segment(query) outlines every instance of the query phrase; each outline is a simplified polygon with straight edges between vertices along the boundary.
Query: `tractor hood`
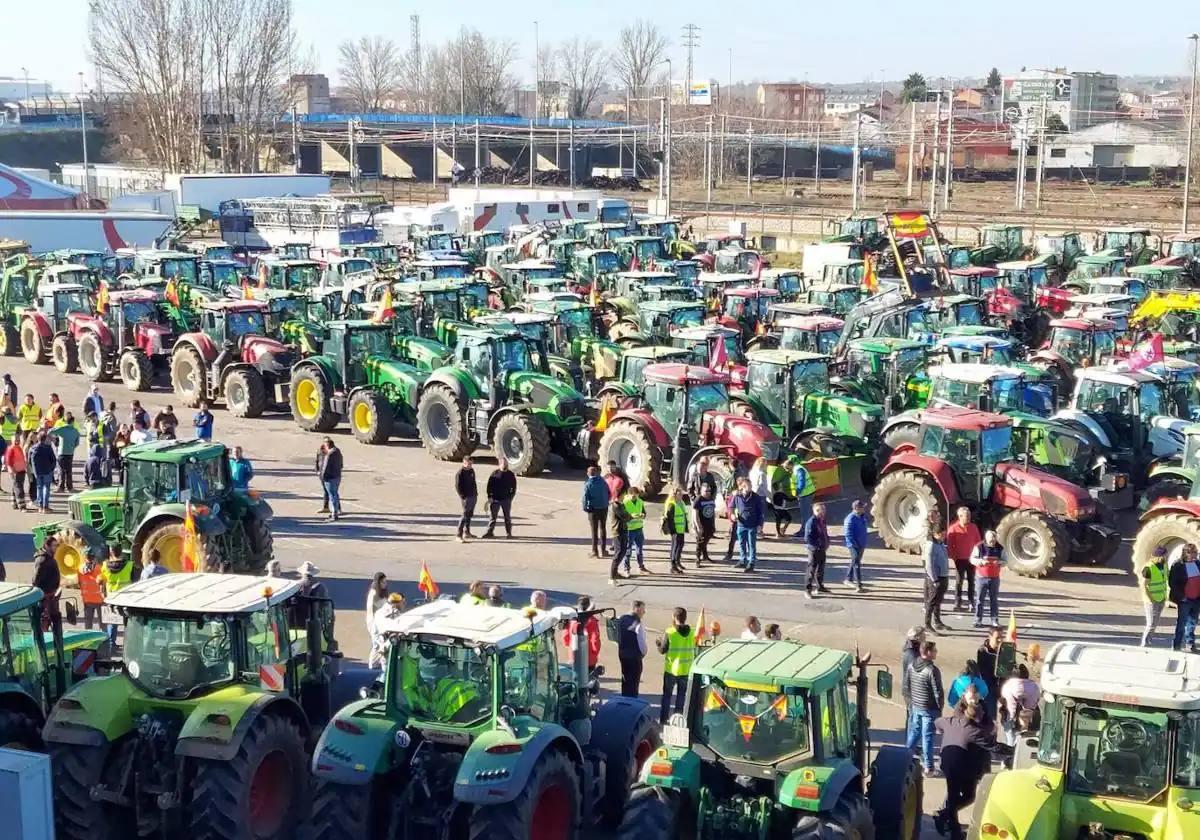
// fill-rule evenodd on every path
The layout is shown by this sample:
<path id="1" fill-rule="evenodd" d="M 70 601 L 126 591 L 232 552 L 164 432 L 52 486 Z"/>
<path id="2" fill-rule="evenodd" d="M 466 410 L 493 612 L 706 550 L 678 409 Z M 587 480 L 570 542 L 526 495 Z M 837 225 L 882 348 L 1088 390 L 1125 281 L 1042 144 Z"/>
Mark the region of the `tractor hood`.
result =
<path id="1" fill-rule="evenodd" d="M 883 406 L 846 396 L 826 393 L 813 392 L 804 397 L 805 418 L 808 426 L 816 428 L 829 428 L 839 433 L 865 439 L 877 432 L 884 413 Z"/>
<path id="2" fill-rule="evenodd" d="M 585 406 L 584 397 L 569 384 L 550 375 L 529 371 L 515 371 L 509 373 L 506 380 L 506 387 L 513 395 L 518 395 L 537 407 L 554 411 L 560 419 L 566 420 L 570 418 L 578 417 L 581 423 L 584 418 Z"/>
<path id="3" fill-rule="evenodd" d="M 702 444 L 730 447 L 741 459 L 751 462 L 760 457 L 774 459 L 779 457 L 782 441 L 772 428 L 762 423 L 735 414 L 711 411 L 704 414 L 701 427 Z"/>
<path id="4" fill-rule="evenodd" d="M 134 342 L 137 347 L 150 356 L 161 355 L 169 349 L 172 332 L 171 328 L 165 325 L 147 322 L 135 325 L 133 329 Z"/>
<path id="5" fill-rule="evenodd" d="M 243 361 L 267 370 L 283 371 L 290 367 L 295 355 L 293 351 L 278 340 L 262 336 L 245 336 L 242 341 L 241 347 Z"/>
<path id="6" fill-rule="evenodd" d="M 437 368 L 445 364 L 452 351 L 445 345 L 435 340 L 413 336 L 399 336 L 394 339 L 393 346 L 399 356 L 422 370 L 429 371 Z"/>
<path id="7" fill-rule="evenodd" d="M 401 391 L 405 402 L 410 405 L 415 405 L 417 400 L 417 391 L 427 376 L 413 366 L 390 356 L 375 354 L 366 357 L 364 366 L 370 375 L 370 381 L 375 384 L 391 385 Z"/>
<path id="8" fill-rule="evenodd" d="M 993 496 L 1003 506 L 1013 508 L 1025 508 L 1042 511 L 1052 516 L 1071 521 L 1082 521 L 1090 519 L 1096 515 L 1095 503 L 1085 489 L 1041 470 L 1023 467 L 1016 463 L 1000 463 L 996 469 L 996 483 Z"/>

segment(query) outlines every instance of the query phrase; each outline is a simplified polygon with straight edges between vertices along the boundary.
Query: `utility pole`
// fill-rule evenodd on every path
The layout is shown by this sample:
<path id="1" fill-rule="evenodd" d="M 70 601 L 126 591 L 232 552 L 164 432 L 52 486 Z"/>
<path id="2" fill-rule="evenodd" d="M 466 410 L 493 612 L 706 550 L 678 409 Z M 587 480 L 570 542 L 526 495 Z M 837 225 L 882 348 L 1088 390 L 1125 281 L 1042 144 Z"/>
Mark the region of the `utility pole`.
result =
<path id="1" fill-rule="evenodd" d="M 347 122 L 348 140 L 348 175 L 351 185 L 352 191 L 355 178 L 355 173 L 357 156 L 356 137 L 355 137 L 357 121 L 352 119 Z"/>
<path id="2" fill-rule="evenodd" d="M 785 123 L 784 132 L 782 154 L 782 163 L 781 170 L 783 190 L 786 197 L 788 181 L 787 167 L 788 147 L 788 128 Z"/>
<path id="3" fill-rule="evenodd" d="M 657 197 L 660 202 L 664 200 L 665 196 L 665 131 L 666 127 L 665 104 L 665 97 L 660 100 L 659 141 L 658 182 L 658 186 Z"/>
<path id="4" fill-rule="evenodd" d="M 410 47 L 413 57 L 414 80 L 419 93 L 424 92 L 422 73 L 422 60 L 420 26 L 420 17 L 417 13 L 410 16 Z"/>
<path id="5" fill-rule="evenodd" d="M 672 119 L 673 89 L 673 66 L 670 59 L 665 59 L 668 66 L 668 81 L 666 93 L 666 131 L 665 154 L 666 178 L 666 201 L 667 215 L 670 215 L 670 210 L 672 194 L 672 132 L 673 128 Z"/>
<path id="6" fill-rule="evenodd" d="M 916 132 L 916 101 L 910 102 L 910 126 L 909 149 L 907 175 L 906 198 L 911 200 L 913 193 L 914 169 L 915 146 Z"/>
<path id="7" fill-rule="evenodd" d="M 752 195 L 753 152 L 753 130 L 752 125 L 747 127 L 747 173 L 746 178 L 747 198 Z"/>
<path id="8" fill-rule="evenodd" d="M 946 148 L 945 179 L 943 187 L 943 210 L 949 210 L 953 172 L 953 125 L 954 103 L 954 89 L 952 84 L 949 93 L 947 129 L 946 134 Z"/>
<path id="9" fill-rule="evenodd" d="M 537 165 L 537 156 L 535 146 L 535 135 L 534 131 L 535 125 L 535 119 L 531 119 L 529 127 L 529 186 L 534 187 L 534 178 Z"/>
<path id="10" fill-rule="evenodd" d="M 1046 121 L 1047 99 L 1043 93 L 1039 123 L 1038 155 L 1037 162 L 1035 188 L 1035 210 L 1040 212 L 1041 208 L 1042 190 L 1044 175 L 1044 164 L 1046 156 L 1045 142 L 1046 138 Z"/>
<path id="11" fill-rule="evenodd" d="M 683 25 L 683 32 L 681 43 L 687 50 L 685 89 L 685 105 L 689 100 L 693 75 L 693 58 L 694 48 L 699 45 L 701 27 L 691 23 Z"/>
<path id="12" fill-rule="evenodd" d="M 860 176 L 862 112 L 861 107 L 856 114 L 852 160 L 852 213 L 857 213 L 859 206 Z"/>
<path id="13" fill-rule="evenodd" d="M 476 118 L 475 125 L 475 143 L 474 166 L 474 176 L 475 186 L 478 187 L 480 183 L 481 150 L 480 145 L 480 121 Z"/>
<path id="14" fill-rule="evenodd" d="M 727 129 L 727 114 L 722 114 L 721 131 L 719 141 L 719 152 L 717 172 L 717 185 L 723 185 L 725 160 L 725 140 Z"/>
<path id="15" fill-rule="evenodd" d="M 465 116 L 465 44 L 460 37 L 459 50 L 460 92 L 460 116 Z"/>
<path id="16" fill-rule="evenodd" d="M 294 164 L 294 172 L 299 173 L 300 167 L 298 133 L 297 112 L 296 104 L 293 102 L 291 109 L 292 122 L 291 127 L 291 138 L 292 152 Z"/>
<path id="17" fill-rule="evenodd" d="M 821 138 L 821 123 L 818 121 L 816 130 L 814 168 L 814 183 L 816 195 L 820 194 L 821 173 L 820 168 Z"/>
<path id="18" fill-rule="evenodd" d="M 1024 191 L 1026 176 L 1027 139 L 1024 121 L 1026 116 L 1022 115 L 1022 121 L 1015 129 L 1017 136 L 1017 141 L 1019 145 L 1017 159 L 1016 197 L 1015 204 L 1016 209 L 1021 210 L 1024 204 Z"/>
<path id="19" fill-rule="evenodd" d="M 574 189 L 576 183 L 575 176 L 575 131 L 574 120 L 569 120 L 569 183 L 571 188 Z"/>
<path id="20" fill-rule="evenodd" d="M 1191 181 L 1194 131 L 1195 130 L 1198 63 L 1200 59 L 1200 34 L 1193 34 L 1188 38 L 1192 41 L 1193 51 L 1192 74 L 1190 93 L 1186 150 L 1184 191 L 1183 196 L 1182 226 L 1181 230 L 1186 233 L 1188 228 L 1189 218 L 1190 185 Z"/>
<path id="21" fill-rule="evenodd" d="M 437 126 L 436 115 L 432 122 L 432 142 L 431 146 L 432 154 L 432 182 L 436 188 L 438 181 L 438 145 Z"/>
<path id="22" fill-rule="evenodd" d="M 86 116 L 84 98 L 84 92 L 82 82 L 82 74 L 80 74 L 81 80 L 81 87 L 79 97 L 81 124 L 82 148 L 82 160 L 84 172 L 84 194 L 85 198 L 90 198 L 91 193 L 90 189 L 91 185 L 90 170 L 88 158 L 87 137 Z"/>
<path id="23" fill-rule="evenodd" d="M 706 143 L 706 155 L 705 160 L 706 166 L 705 170 L 706 174 L 706 203 L 711 204 L 712 197 L 713 175 L 712 145 L 713 141 L 714 115 L 710 112 L 708 119 Z"/>
<path id="24" fill-rule="evenodd" d="M 536 120 L 539 115 L 540 71 L 540 49 L 539 28 L 538 21 L 534 20 L 535 52 L 534 61 L 535 67 L 533 101 L 533 116 Z"/>
<path id="25" fill-rule="evenodd" d="M 936 113 L 932 153 L 931 180 L 929 206 L 929 212 L 931 216 L 936 215 L 937 205 L 938 163 L 938 154 L 940 142 L 941 96 L 940 89 L 937 93 L 936 106 Z"/>

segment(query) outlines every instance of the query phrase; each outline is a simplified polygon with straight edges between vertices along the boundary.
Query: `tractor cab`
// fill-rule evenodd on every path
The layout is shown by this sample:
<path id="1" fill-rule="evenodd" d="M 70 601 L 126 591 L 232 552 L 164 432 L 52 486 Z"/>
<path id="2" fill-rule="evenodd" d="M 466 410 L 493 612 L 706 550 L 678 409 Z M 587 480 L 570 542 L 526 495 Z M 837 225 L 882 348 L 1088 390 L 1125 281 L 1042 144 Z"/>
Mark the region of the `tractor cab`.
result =
<path id="1" fill-rule="evenodd" d="M 946 356 L 950 363 L 961 364 L 990 364 L 1006 366 L 1012 365 L 1015 360 L 1013 352 L 1015 345 L 1011 339 L 989 336 L 952 335 L 939 339 L 934 346 L 931 355 L 936 356 L 940 354 Z"/>
<path id="2" fill-rule="evenodd" d="M 864 299 L 864 291 L 860 283 L 819 282 L 811 285 L 801 296 L 801 300 L 811 305 L 825 307 L 834 316 L 843 318 L 857 305 Z"/>
<path id="3" fill-rule="evenodd" d="M 163 298 L 151 290 L 118 290 L 110 293 L 104 312 L 98 314 L 118 337 L 118 347 L 139 344 L 137 337 L 139 332 L 144 333 L 151 345 L 155 340 L 148 338 L 153 335 L 157 337 L 158 347 L 148 346 L 144 348 L 151 356 L 169 349 L 161 347 L 166 331 L 159 304 Z M 147 329 L 147 326 L 163 326 L 161 330 Z"/>
<path id="4" fill-rule="evenodd" d="M 312 247 L 310 244 L 301 242 L 294 242 L 292 243 L 286 243 L 273 249 L 273 253 L 284 259 L 293 260 L 310 260 Z"/>
<path id="5" fill-rule="evenodd" d="M 1022 370 L 997 364 L 961 363 L 949 363 L 929 368 L 929 391 L 927 405 L 933 407 L 950 405 L 1004 414 L 1031 414 L 1041 417 L 1049 417 L 1055 409 L 1054 395 L 1048 386 L 1028 382 Z"/>
<path id="6" fill-rule="evenodd" d="M 1021 259 L 1026 250 L 1023 239 L 1023 228 L 1015 225 L 997 225 L 984 225 L 979 235 L 977 248 L 972 254 L 972 263 L 976 265 L 992 265 L 1001 262 Z"/>
<path id="7" fill-rule="evenodd" d="M 105 273 L 107 256 L 104 252 L 79 249 L 67 249 L 55 250 L 43 258 L 60 264 L 82 265 L 91 273 L 98 276 Z"/>
<path id="8" fill-rule="evenodd" d="M 993 493 L 997 466 L 1013 460 L 1013 424 L 1011 419 L 999 414 L 959 407 L 946 406 L 927 410 L 922 414 L 917 455 L 944 462 L 956 480 L 959 497 L 968 504 L 977 505 L 990 499 Z"/>
<path id="9" fill-rule="evenodd" d="M 1007 289 L 1020 299 L 1026 303 L 1032 303 L 1036 291 L 1047 286 L 1047 269 L 1044 264 L 1032 261 L 1013 261 L 997 263 L 994 267 L 998 271 L 997 280 L 998 286 Z"/>
<path id="10" fill-rule="evenodd" d="M 653 268 L 659 263 L 671 260 L 671 256 L 666 247 L 664 240 L 656 236 L 621 236 L 614 240 L 612 246 L 618 255 L 624 268 L 631 270 Z"/>
<path id="11" fill-rule="evenodd" d="M 1085 294 L 1102 294 L 1123 296 L 1130 299 L 1130 310 L 1148 296 L 1149 291 L 1145 282 L 1137 277 L 1109 277 L 1093 278 L 1087 281 Z"/>
<path id="12" fill-rule="evenodd" d="M 759 278 L 759 283 L 763 288 L 778 291 L 780 301 L 789 301 L 798 299 L 803 290 L 804 283 L 802 273 L 797 269 L 769 269 L 763 271 Z"/>
<path id="13" fill-rule="evenodd" d="M 1082 291 L 1086 288 L 1087 282 L 1093 279 L 1105 277 L 1122 276 L 1126 273 L 1127 262 L 1125 257 L 1117 255 L 1103 254 L 1087 254 L 1079 257 L 1074 270 L 1068 276 L 1064 286 L 1068 288 L 1075 288 Z"/>
<path id="14" fill-rule="evenodd" d="M 843 260 L 832 260 L 825 263 L 823 267 L 820 279 L 812 287 L 845 286 L 861 288 L 865 274 L 865 262 L 860 259 L 847 259 Z"/>
<path id="15" fill-rule="evenodd" d="M 707 272 L 701 275 L 700 285 L 703 297 L 710 311 L 718 311 L 728 291 L 735 289 L 748 288 L 755 284 L 755 274 L 716 274 Z"/>
<path id="16" fill-rule="evenodd" d="M 773 326 L 786 319 L 796 317 L 834 317 L 832 310 L 826 306 L 794 301 L 783 303 L 774 303 L 769 307 L 767 320 L 768 326 Z"/>
<path id="17" fill-rule="evenodd" d="M 36 286 L 39 293 L 61 286 L 82 286 L 94 291 L 98 290 L 99 284 L 98 277 L 85 266 L 80 264 L 64 264 L 47 265 L 37 279 Z"/>
<path id="18" fill-rule="evenodd" d="M 402 282 L 392 286 L 400 296 L 414 304 L 418 335 L 429 338 L 436 337 L 438 322 L 465 320 L 461 292 L 456 285 L 439 282 Z"/>
<path id="19" fill-rule="evenodd" d="M 728 389 L 729 379 L 728 374 L 693 365 L 660 363 L 646 367 L 643 372 L 643 393 L 644 403 L 660 426 L 672 433 L 681 428 L 694 443 L 700 435 L 701 423 L 707 413 L 723 413 L 728 410 L 729 400 Z"/>
<path id="20" fill-rule="evenodd" d="M 717 236 L 710 236 L 698 243 L 696 251 L 700 254 L 714 254 L 720 250 L 727 249 L 739 251 L 747 250 L 748 244 L 744 236 L 737 234 L 728 234 Z"/>
<path id="21" fill-rule="evenodd" d="M 167 281 L 173 279 L 178 283 L 196 284 L 199 274 L 199 257 L 192 253 L 164 250 L 139 250 L 134 255 L 133 272 L 136 278 L 134 282 L 140 285 L 154 285 L 165 288 Z"/>
<path id="22" fill-rule="evenodd" d="M 1165 413 L 1173 417 L 1193 421 L 1200 421 L 1200 365 L 1193 361 L 1166 355 L 1162 360 L 1146 367 L 1145 371 L 1158 377 L 1163 381 L 1165 393 Z"/>
<path id="23" fill-rule="evenodd" d="M 624 298 L 636 304 L 649 300 L 662 298 L 655 298 L 650 295 L 649 290 L 654 287 L 676 287 L 677 279 L 673 273 L 665 271 L 622 271 L 617 274 L 613 282 L 612 291 L 614 297 Z"/>
<path id="24" fill-rule="evenodd" d="M 1181 268 L 1187 281 L 1193 286 L 1200 285 L 1200 234 L 1194 233 L 1176 234 L 1168 238 L 1164 248 L 1165 254 L 1164 258 L 1155 264 L 1177 266 Z"/>
<path id="25" fill-rule="evenodd" d="M 312 260 L 282 258 L 274 256 L 267 256 L 260 259 L 257 266 L 258 282 L 269 289 L 303 293 L 320 286 L 323 270 L 320 263 Z"/>
<path id="26" fill-rule="evenodd" d="M 426 229 L 417 232 L 411 237 L 414 251 L 419 252 L 451 252 L 456 250 L 458 245 L 456 235 L 452 232 Z"/>
<path id="27" fill-rule="evenodd" d="M 80 285 L 61 284 L 44 289 L 39 288 L 34 306 L 49 322 L 53 333 L 64 332 L 67 328 L 68 316 L 77 313 L 88 315 L 93 314 L 93 295 L 90 288 Z"/>
<path id="28" fill-rule="evenodd" d="M 871 251 L 880 250 L 887 242 L 886 234 L 877 216 L 851 216 L 839 221 L 831 220 L 829 222 L 835 232 L 824 240 L 825 242 L 850 243 L 859 244 L 864 250 Z"/>
<path id="29" fill-rule="evenodd" d="M 524 283 L 520 292 L 520 298 L 524 299 L 527 295 L 538 294 L 546 295 L 551 294 L 571 293 L 570 281 L 562 277 L 542 277 L 527 279 Z"/>
<path id="30" fill-rule="evenodd" d="M 655 237 L 669 243 L 680 238 L 680 223 L 678 219 L 672 218 L 646 218 L 637 220 L 638 232 L 644 236 Z"/>
<path id="31" fill-rule="evenodd" d="M 413 277 L 419 282 L 437 281 L 442 282 L 465 279 L 469 277 L 472 269 L 471 263 L 464 259 L 447 258 L 441 259 L 426 259 L 415 260 L 407 269 L 407 273 Z"/>
<path id="32" fill-rule="evenodd" d="M 688 365 L 694 363 L 694 355 L 691 349 L 680 347 L 671 347 L 659 345 L 628 348 L 621 357 L 620 368 L 618 379 L 627 390 L 641 391 L 644 384 L 644 373 L 649 366 L 660 364 Z"/>
<path id="33" fill-rule="evenodd" d="M 258 290 L 255 300 L 263 300 L 267 304 L 266 323 L 270 335 L 280 337 L 285 343 L 302 345 L 305 353 L 319 352 L 319 338 L 316 334 L 322 332 L 322 328 L 318 327 L 312 314 L 313 310 L 317 308 L 306 295 L 290 292 L 270 290 Z"/>
<path id="34" fill-rule="evenodd" d="M 502 230 L 481 230 L 468 232 L 461 249 L 465 257 L 478 266 L 486 264 L 489 250 L 495 248 L 501 248 L 505 246 L 505 236 Z"/>
<path id="35" fill-rule="evenodd" d="M 610 249 L 578 248 L 572 252 L 568 271 L 579 285 L 597 287 L 600 292 L 611 292 L 614 278 L 621 269 L 620 259 L 616 251 Z"/>
<path id="36" fill-rule="evenodd" d="M 393 347 L 394 328 L 392 324 L 361 321 L 330 321 L 327 326 L 328 334 L 322 345 L 322 354 L 332 360 L 344 390 L 349 391 L 366 383 L 368 379 L 366 367 L 368 358 L 375 357 L 390 359 L 394 358 Z"/>
<path id="37" fill-rule="evenodd" d="M 1099 365 L 1116 355 L 1117 325 L 1107 321 L 1095 321 L 1079 318 L 1054 319 L 1050 323 L 1050 334 L 1044 349 L 1048 350 L 1064 359 L 1070 367 L 1082 367 Z"/>
<path id="38" fill-rule="evenodd" d="M 628 232 L 628 225 L 623 222 L 610 222 L 596 221 L 587 223 L 583 226 L 582 235 L 593 247 L 603 249 L 614 248 L 617 240 L 624 237 Z"/>
<path id="39" fill-rule="evenodd" d="M 841 365 L 839 384 L 842 390 L 867 402 L 884 405 L 889 414 L 922 404 L 925 400 L 928 389 L 926 370 L 928 365 L 928 346 L 923 342 L 887 337 L 853 340 L 848 343 L 844 360 Z"/>
<path id="40" fill-rule="evenodd" d="M 674 331 L 682 328 L 699 326 L 703 323 L 706 313 L 702 304 L 680 301 L 649 301 L 642 304 L 638 311 L 637 319 L 641 334 L 646 340 L 654 342 L 664 342 L 669 340 Z"/>
<path id="41" fill-rule="evenodd" d="M 1095 237 L 1092 252 L 1124 257 L 1129 265 L 1143 265 L 1151 263 L 1157 255 L 1158 249 L 1152 242 L 1153 236 L 1148 228 L 1122 227 L 1100 230 Z"/>
<path id="42" fill-rule="evenodd" d="M 1084 250 L 1081 235 L 1077 232 L 1063 232 L 1040 235 L 1036 240 L 1034 246 L 1034 255 L 1044 263 L 1051 264 L 1064 273 L 1073 270 L 1077 262 L 1084 254 Z"/>
<path id="43" fill-rule="evenodd" d="M 933 244 L 924 247 L 924 265 L 928 268 L 933 268 L 942 263 L 949 270 L 971 267 L 971 249 L 965 246 L 953 246 Z M 938 253 L 940 249 L 940 260 Z"/>
<path id="44" fill-rule="evenodd" d="M 725 361 L 724 370 L 731 373 L 736 384 L 741 372 L 732 369 L 744 367 L 745 361 L 742 349 L 741 334 L 738 330 L 710 324 L 700 326 L 686 327 L 674 330 L 670 337 L 672 346 L 691 350 L 691 364 L 702 366 L 713 366 L 713 362 L 723 354 Z M 717 344 L 724 344 L 723 351 L 718 349 Z"/>
<path id="45" fill-rule="evenodd" d="M 202 260 L 199 264 L 199 274 L 197 286 L 192 288 L 200 288 L 215 292 L 227 289 L 234 289 L 241 285 L 246 269 L 242 263 L 229 260 Z"/>
<path id="46" fill-rule="evenodd" d="M 377 267 L 386 267 L 396 265 L 399 261 L 399 250 L 397 246 L 384 243 L 363 244 L 344 246 L 342 250 L 346 256 L 362 258 L 368 260 Z"/>
<path id="47" fill-rule="evenodd" d="M 1165 292 L 1190 290 L 1193 286 L 1182 265 L 1165 264 L 1161 262 L 1157 262 L 1146 265 L 1135 265 L 1128 269 L 1129 276 L 1145 284 L 1147 293 L 1151 291 Z"/>
<path id="48" fill-rule="evenodd" d="M 696 259 L 676 259 L 664 264 L 663 268 L 675 274 L 680 283 L 694 287 L 699 285 L 701 270 L 701 264 Z"/>
<path id="49" fill-rule="evenodd" d="M 747 336 L 764 332 L 770 306 L 779 299 L 780 294 L 776 289 L 752 287 L 740 287 L 724 290 L 719 319 L 726 326 L 739 329 Z"/>
<path id="50" fill-rule="evenodd" d="M 711 265 L 710 271 L 720 274 L 752 274 L 756 272 L 763 261 L 762 255 L 758 251 L 742 249 L 724 248 L 706 256 L 703 262 Z"/>
<path id="51" fill-rule="evenodd" d="M 950 327 L 984 327 L 984 303 L 981 299 L 965 295 L 950 295 L 926 302 L 922 305 L 912 308 L 907 312 L 905 324 L 908 338 L 932 344 Z"/>
<path id="52" fill-rule="evenodd" d="M 779 349 L 824 354 L 833 354 L 844 329 L 844 321 L 830 316 L 794 316 L 778 322 L 776 326 L 779 332 Z"/>
<path id="53" fill-rule="evenodd" d="M 954 290 L 962 295 L 979 298 L 984 297 L 1000 288 L 999 276 L 1000 272 L 997 268 L 978 266 L 970 266 L 961 268 L 952 268 L 948 271 L 950 283 Z"/>
<path id="54" fill-rule="evenodd" d="M 1096 426 L 1097 436 L 1109 447 L 1130 453 L 1135 467 L 1143 467 L 1154 458 L 1178 457 L 1182 449 L 1182 434 L 1174 435 L 1187 423 L 1171 418 L 1166 383 L 1159 377 L 1145 371 L 1124 371 L 1095 367 L 1076 371 L 1076 384 L 1070 407 L 1061 414 L 1064 418 L 1082 420 L 1089 417 Z"/>
<path id="55" fill-rule="evenodd" d="M 223 300 L 203 303 L 200 312 L 200 330 L 219 347 L 227 345 L 239 346 L 243 338 L 251 336 L 269 336 L 270 332 L 267 323 L 268 304 L 264 301 L 252 300 Z"/>
<path id="56" fill-rule="evenodd" d="M 374 279 L 375 273 L 375 266 L 370 260 L 360 257 L 333 257 L 324 263 L 323 278 L 325 285 L 330 286 L 344 287 L 360 283 L 366 280 Z"/>

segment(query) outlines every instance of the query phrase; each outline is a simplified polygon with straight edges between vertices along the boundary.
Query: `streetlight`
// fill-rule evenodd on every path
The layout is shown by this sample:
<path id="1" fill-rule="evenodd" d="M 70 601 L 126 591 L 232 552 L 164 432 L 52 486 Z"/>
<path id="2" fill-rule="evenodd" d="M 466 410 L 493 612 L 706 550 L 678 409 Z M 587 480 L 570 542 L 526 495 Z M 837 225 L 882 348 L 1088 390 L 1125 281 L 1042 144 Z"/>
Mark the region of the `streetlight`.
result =
<path id="1" fill-rule="evenodd" d="M 666 204 L 666 211 L 665 215 L 670 216 L 671 198 L 671 150 L 673 79 L 673 65 L 670 57 L 663 60 L 668 65 L 668 76 L 666 90 L 666 121 L 664 145 Z"/>
<path id="2" fill-rule="evenodd" d="M 84 99 L 85 88 L 84 81 L 85 74 L 79 71 L 79 102 L 80 108 L 83 163 L 83 191 L 85 199 L 90 196 L 90 170 L 88 160 L 86 118 Z"/>
<path id="3" fill-rule="evenodd" d="M 25 99 L 27 103 L 30 99 L 30 78 L 28 68 L 22 67 L 21 69 L 23 73 L 25 82 Z"/>
<path id="4" fill-rule="evenodd" d="M 1193 34 L 1188 36 L 1192 43 L 1193 51 L 1192 74 L 1190 94 L 1186 152 L 1182 218 L 1182 232 L 1186 233 L 1188 228 L 1191 170 L 1196 111 L 1197 81 L 1197 68 L 1200 57 L 1200 34 Z"/>
<path id="5" fill-rule="evenodd" d="M 538 107 L 540 80 L 540 50 L 539 27 L 538 21 L 534 20 L 535 48 L 535 79 L 533 101 L 533 116 L 535 120 L 538 118 Z"/>

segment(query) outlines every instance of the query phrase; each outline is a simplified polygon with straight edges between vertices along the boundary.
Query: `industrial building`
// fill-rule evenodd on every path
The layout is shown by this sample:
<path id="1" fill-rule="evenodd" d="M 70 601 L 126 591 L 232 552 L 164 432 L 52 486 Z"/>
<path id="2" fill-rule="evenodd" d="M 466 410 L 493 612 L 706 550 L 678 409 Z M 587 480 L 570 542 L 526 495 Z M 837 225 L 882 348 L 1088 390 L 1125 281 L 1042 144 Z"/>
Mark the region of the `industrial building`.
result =
<path id="1" fill-rule="evenodd" d="M 1097 178 L 1120 177 L 1131 179 L 1143 179 L 1150 169 L 1167 170 L 1181 169 L 1185 163 L 1184 123 L 1180 120 L 1126 120 L 1105 122 L 1057 138 L 1047 144 L 1049 153 L 1046 164 L 1047 171 L 1069 168 L 1089 172 L 1097 170 Z"/>
<path id="2" fill-rule="evenodd" d="M 1057 115 L 1071 132 L 1114 119 L 1118 113 L 1119 100 L 1118 81 L 1115 75 L 1096 72 L 1069 72 L 1060 69 L 1025 71 L 1003 79 L 1002 99 L 1006 122 L 1024 128 L 1030 133 L 1036 130 L 1044 103 L 1046 115 Z"/>

